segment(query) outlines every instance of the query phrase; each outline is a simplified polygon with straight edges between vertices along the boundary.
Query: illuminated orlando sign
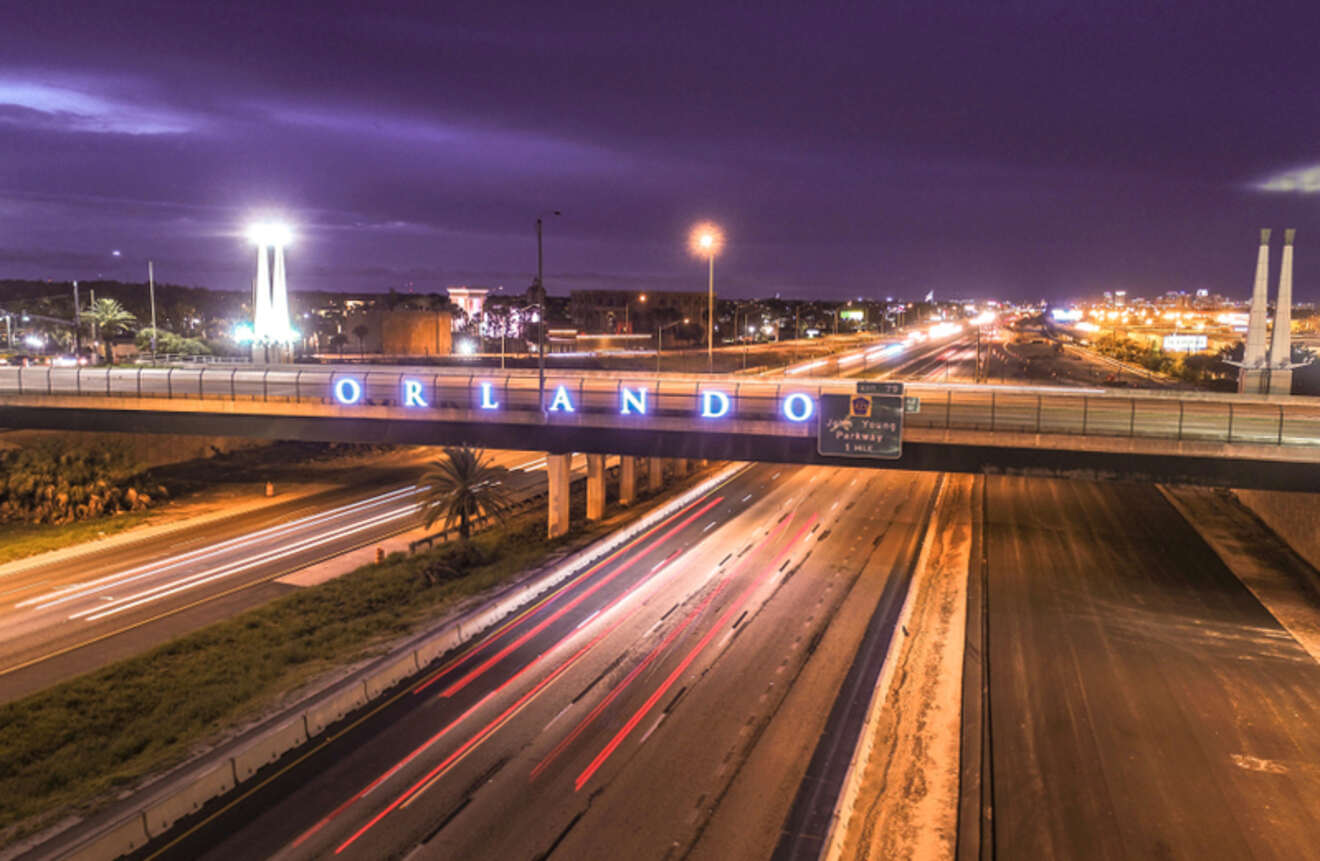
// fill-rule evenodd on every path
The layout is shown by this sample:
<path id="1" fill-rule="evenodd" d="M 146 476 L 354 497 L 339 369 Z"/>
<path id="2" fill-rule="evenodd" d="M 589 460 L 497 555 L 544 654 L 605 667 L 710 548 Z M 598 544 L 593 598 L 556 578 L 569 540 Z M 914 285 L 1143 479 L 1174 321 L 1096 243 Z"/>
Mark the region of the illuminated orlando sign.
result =
<path id="1" fill-rule="evenodd" d="M 705 419 L 724 419 L 733 417 L 733 397 L 722 389 L 706 388 L 697 393 L 697 415 Z M 653 401 L 648 388 L 620 386 L 617 390 L 617 409 L 621 416 L 649 416 Z M 816 399 L 807 392 L 788 393 L 779 402 L 779 413 L 791 422 L 804 423 L 813 418 L 817 411 Z M 333 400 L 342 406 L 356 406 L 367 402 L 363 381 L 350 375 L 336 378 L 331 385 Z M 404 377 L 399 382 L 398 403 L 407 408 L 430 408 L 424 382 L 420 379 Z M 548 390 L 546 413 L 575 414 L 583 407 L 568 386 L 561 384 Z M 483 411 L 501 411 L 504 407 L 494 382 L 483 381 L 476 384 L 475 407 Z"/>

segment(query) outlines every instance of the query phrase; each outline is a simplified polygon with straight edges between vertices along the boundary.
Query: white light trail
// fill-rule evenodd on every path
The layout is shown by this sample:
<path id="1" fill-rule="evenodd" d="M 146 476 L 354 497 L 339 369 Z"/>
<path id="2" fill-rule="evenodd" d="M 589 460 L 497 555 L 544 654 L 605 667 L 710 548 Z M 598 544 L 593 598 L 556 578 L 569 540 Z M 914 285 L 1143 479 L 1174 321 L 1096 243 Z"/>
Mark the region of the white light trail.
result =
<path id="1" fill-rule="evenodd" d="M 90 581 L 68 585 L 39 596 L 17 603 L 17 609 L 33 605 L 40 610 L 57 606 L 71 600 L 89 595 L 109 586 L 118 586 L 141 579 L 155 573 L 162 573 L 181 565 L 211 558 L 237 546 L 284 535 L 291 532 L 341 517 L 356 511 L 419 492 L 420 488 L 414 485 L 298 519 L 289 523 L 267 528 L 172 557 L 132 568 Z"/>

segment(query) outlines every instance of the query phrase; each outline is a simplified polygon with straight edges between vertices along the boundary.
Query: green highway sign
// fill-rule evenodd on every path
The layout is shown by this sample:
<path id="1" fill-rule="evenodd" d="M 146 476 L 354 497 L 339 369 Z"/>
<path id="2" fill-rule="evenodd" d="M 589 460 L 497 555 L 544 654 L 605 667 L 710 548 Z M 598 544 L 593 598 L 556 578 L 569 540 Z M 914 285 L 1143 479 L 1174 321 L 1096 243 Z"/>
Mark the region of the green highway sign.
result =
<path id="1" fill-rule="evenodd" d="M 858 383 L 858 393 L 854 395 L 836 394 L 822 394 L 820 401 L 820 418 L 818 428 L 818 453 L 825 455 L 895 459 L 901 457 L 901 436 L 904 402 L 901 383 Z M 863 386 L 890 386 L 884 394 L 874 394 L 863 390 Z"/>
<path id="2" fill-rule="evenodd" d="M 858 394 L 902 396 L 904 392 L 904 384 L 899 382 L 858 381 L 855 386 Z"/>

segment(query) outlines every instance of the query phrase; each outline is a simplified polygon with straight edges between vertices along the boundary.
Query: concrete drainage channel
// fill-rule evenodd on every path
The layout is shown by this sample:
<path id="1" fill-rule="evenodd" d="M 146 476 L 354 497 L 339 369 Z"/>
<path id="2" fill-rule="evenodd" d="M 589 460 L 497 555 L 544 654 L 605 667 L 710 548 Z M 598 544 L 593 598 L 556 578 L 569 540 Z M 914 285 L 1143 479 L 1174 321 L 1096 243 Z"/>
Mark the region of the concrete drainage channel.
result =
<path id="1" fill-rule="evenodd" d="M 186 769 L 186 773 L 159 789 L 145 789 L 127 812 L 87 834 L 65 833 L 35 850 L 30 857 L 43 859 L 66 858 L 78 861 L 109 861 L 140 849 L 151 840 L 162 836 L 176 823 L 248 781 L 292 751 L 321 735 L 326 729 L 533 601 L 742 471 L 748 465 L 735 463 L 625 528 L 589 546 L 531 583 L 511 587 L 493 600 L 440 629 L 427 634 L 299 706 L 293 713 L 281 716 L 235 750 Z"/>

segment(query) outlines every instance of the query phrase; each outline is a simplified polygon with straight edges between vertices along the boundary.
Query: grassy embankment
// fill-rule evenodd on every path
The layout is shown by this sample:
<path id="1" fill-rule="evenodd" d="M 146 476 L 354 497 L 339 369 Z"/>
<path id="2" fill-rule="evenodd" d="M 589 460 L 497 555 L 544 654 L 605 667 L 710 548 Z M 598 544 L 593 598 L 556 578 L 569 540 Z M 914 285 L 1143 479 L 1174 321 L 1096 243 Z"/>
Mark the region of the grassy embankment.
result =
<path id="1" fill-rule="evenodd" d="M 644 514 L 645 505 L 609 511 L 605 520 L 553 541 L 544 538 L 544 512 L 537 510 L 511 519 L 505 527 L 477 535 L 467 550 L 456 544 L 413 556 L 399 554 L 182 637 L 156 649 L 0 707 L 0 845 L 45 826 L 74 808 L 88 808 L 145 777 L 184 760 L 190 753 L 262 714 L 299 686 L 335 668 L 363 660 L 457 604 L 543 562 L 554 551 L 601 536 Z M 576 522 L 581 523 L 585 491 L 579 487 L 574 500 Z M 694 474 L 664 492 L 668 496 L 698 479 Z"/>

